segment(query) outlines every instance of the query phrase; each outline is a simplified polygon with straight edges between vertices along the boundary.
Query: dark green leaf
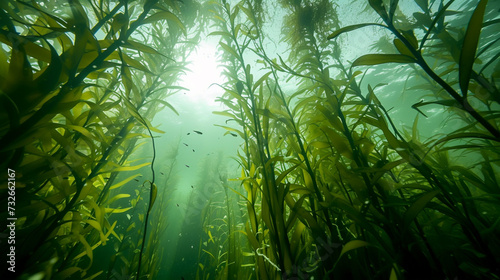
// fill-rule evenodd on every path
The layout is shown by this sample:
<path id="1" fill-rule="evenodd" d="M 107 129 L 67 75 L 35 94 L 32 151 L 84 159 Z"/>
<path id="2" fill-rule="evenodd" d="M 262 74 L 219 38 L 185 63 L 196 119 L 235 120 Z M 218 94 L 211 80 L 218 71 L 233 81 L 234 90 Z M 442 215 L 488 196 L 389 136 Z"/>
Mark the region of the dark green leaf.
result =
<path id="1" fill-rule="evenodd" d="M 369 0 L 369 3 L 372 8 L 380 15 L 383 20 L 387 22 L 389 18 L 386 10 L 382 0 Z"/>
<path id="2" fill-rule="evenodd" d="M 463 44 L 460 56 L 459 65 L 459 82 L 463 97 L 467 95 L 468 87 L 471 74 L 473 67 L 476 52 L 482 27 L 483 18 L 487 2 L 487 0 L 481 0 L 475 10 L 468 25 Z"/>
<path id="3" fill-rule="evenodd" d="M 391 0 L 390 4 L 390 8 L 389 15 L 391 20 L 392 20 L 395 12 L 397 8 L 399 0 Z"/>

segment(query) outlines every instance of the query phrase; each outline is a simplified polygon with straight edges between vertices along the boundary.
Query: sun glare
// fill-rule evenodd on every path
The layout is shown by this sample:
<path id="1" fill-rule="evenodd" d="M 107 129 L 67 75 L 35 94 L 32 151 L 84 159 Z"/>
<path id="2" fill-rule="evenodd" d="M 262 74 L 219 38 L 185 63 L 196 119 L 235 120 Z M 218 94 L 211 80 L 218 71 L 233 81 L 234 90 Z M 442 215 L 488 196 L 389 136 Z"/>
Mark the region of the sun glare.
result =
<path id="1" fill-rule="evenodd" d="M 190 63 L 188 66 L 189 70 L 183 78 L 184 82 L 184 87 L 188 88 L 189 92 L 187 94 L 191 101 L 197 102 L 212 106 L 216 104 L 215 99 L 219 91 L 221 89 L 215 86 L 210 87 L 211 84 L 216 83 L 222 83 L 222 78 L 220 74 L 220 68 L 217 67 L 216 48 L 215 44 L 204 42 L 197 46 L 196 50 L 189 56 L 188 60 Z"/>

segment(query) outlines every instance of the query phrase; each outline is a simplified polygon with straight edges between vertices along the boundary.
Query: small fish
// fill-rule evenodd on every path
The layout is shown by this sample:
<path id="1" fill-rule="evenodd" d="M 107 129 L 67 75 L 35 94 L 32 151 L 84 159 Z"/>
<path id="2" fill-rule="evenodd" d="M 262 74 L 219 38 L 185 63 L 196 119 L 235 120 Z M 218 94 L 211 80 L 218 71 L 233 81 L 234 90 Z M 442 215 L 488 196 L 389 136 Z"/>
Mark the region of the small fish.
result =
<path id="1" fill-rule="evenodd" d="M 193 152 L 195 152 L 195 149 L 192 149 Z"/>
<path id="2" fill-rule="evenodd" d="M 191 188 L 194 189 L 193 185 L 191 185 Z"/>
<path id="3" fill-rule="evenodd" d="M 177 207 L 179 207 L 179 204 L 176 204 Z"/>
<path id="4" fill-rule="evenodd" d="M 233 137 L 237 137 L 238 136 L 234 133 L 230 132 L 230 133 Z"/>
<path id="5" fill-rule="evenodd" d="M 189 131 L 187 134 L 188 135 L 190 135 Z"/>
<path id="6" fill-rule="evenodd" d="M 166 175 L 162 172 L 160 172 L 161 175 Z"/>
<path id="7" fill-rule="evenodd" d="M 182 143 L 186 146 L 188 146 L 188 144 L 184 143 Z"/>
<path id="8" fill-rule="evenodd" d="M 69 177 L 64 177 L 61 179 L 68 180 Z"/>
<path id="9" fill-rule="evenodd" d="M 137 182 L 139 182 L 139 180 L 137 179 L 133 179 Z"/>
<path id="10" fill-rule="evenodd" d="M 109 180 L 111 178 L 107 177 L 104 177 L 104 179 Z"/>
<path id="11" fill-rule="evenodd" d="M 191 166 L 188 165 L 184 165 L 188 168 Z"/>
<path id="12" fill-rule="evenodd" d="M 202 134 L 204 134 L 202 132 L 195 130 L 193 130 L 194 132 L 201 135 Z"/>

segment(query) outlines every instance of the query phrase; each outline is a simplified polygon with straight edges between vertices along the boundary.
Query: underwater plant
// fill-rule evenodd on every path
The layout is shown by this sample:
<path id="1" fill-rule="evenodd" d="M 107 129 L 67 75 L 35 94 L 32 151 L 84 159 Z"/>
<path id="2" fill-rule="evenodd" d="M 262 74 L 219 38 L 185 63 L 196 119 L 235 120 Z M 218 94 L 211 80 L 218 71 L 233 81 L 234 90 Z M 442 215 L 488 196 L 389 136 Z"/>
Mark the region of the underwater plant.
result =
<path id="1" fill-rule="evenodd" d="M 225 126 L 245 140 L 238 161 L 242 169 L 241 180 L 247 194 L 240 194 L 247 204 L 248 218 L 246 234 L 254 250 L 256 268 L 259 278 L 296 277 L 370 279 L 383 277 L 403 279 L 470 277 L 488 279 L 498 279 L 497 238 L 491 239 L 490 232 L 498 231 L 497 222 L 486 217 L 495 207 L 498 185 L 491 157 L 497 158 L 497 152 L 487 156 L 476 148 L 497 151 L 498 133 L 496 118 L 494 72 L 489 80 L 471 70 L 476 46 L 468 43 L 477 41 L 486 2 L 482 0 L 473 10 L 471 22 L 467 26 L 460 55 L 442 57 L 442 50 L 456 49 L 456 43 L 449 42 L 435 43 L 431 33 L 452 32 L 442 22 L 446 10 L 454 1 L 442 5 L 418 3 L 432 21 L 412 23 L 412 27 L 425 30 L 419 48 L 413 32 L 396 28 L 411 26 L 398 7 L 398 1 L 392 1 L 388 12 L 381 1 L 369 1 L 370 5 L 382 19 L 394 37 L 395 48 L 400 54 L 371 54 L 361 56 L 348 66 L 342 61 L 340 43 L 329 44 L 327 40 L 368 25 L 383 26 L 378 23 L 363 23 L 341 28 L 336 25 L 333 7 L 328 1 L 282 1 L 282 5 L 289 11 L 281 34 L 290 47 L 287 61 L 279 53 L 275 59 L 266 52 L 262 18 L 257 11 L 266 9 L 251 1 L 242 1 L 232 7 L 223 1 L 216 21 L 219 30 L 212 33 L 220 37 L 227 83 L 221 86 L 227 93 L 220 99 L 229 109 L 220 113 L 241 126 L 241 130 Z M 446 122 L 459 120 L 463 126 L 437 138 L 429 137 L 423 143 L 420 139 L 418 115 L 414 120 L 411 134 L 393 121 L 394 116 L 377 96 L 385 84 L 371 85 L 370 72 L 353 71 L 363 66 L 372 66 L 387 63 L 416 63 L 424 72 L 413 67 L 410 75 L 430 76 L 426 81 L 441 87 L 425 87 L 436 94 L 437 101 L 420 102 L 410 106 L 422 113 L 420 107 L 433 104 L 446 106 L 452 116 Z M 481 99 L 480 112 L 470 104 L 466 83 L 479 81 L 483 84 L 473 88 L 474 98 Z M 431 58 L 435 61 L 447 59 L 446 69 L 440 77 L 427 63 Z M 250 52 L 259 57 L 262 71 L 251 72 L 251 66 L 246 61 Z M 478 53 L 482 54 L 495 47 L 495 37 L 489 36 Z M 455 162 L 462 156 L 474 159 L 470 171 Z M 296 81 L 299 88 L 292 90 L 289 84 L 282 86 L 283 73 L 288 75 L 286 81 Z M 426 40 L 433 40 L 433 50 L 423 55 L 422 49 Z M 459 82 L 446 82 L 441 76 L 448 78 L 454 72 L 459 72 Z M 484 27 L 494 26 L 498 22 L 491 18 Z M 463 96 L 456 94 L 455 85 L 460 86 Z M 493 55 L 488 66 L 499 58 Z M 339 29 L 331 35 L 327 28 Z M 438 7 L 438 12 L 432 14 L 431 7 Z M 443 93 L 449 94 L 454 101 L 444 97 Z M 394 85 L 407 86 L 407 81 Z M 464 245 L 455 249 L 456 242 Z"/>
<path id="2" fill-rule="evenodd" d="M 131 196 L 122 187 L 138 181 L 139 173 L 115 183 L 118 174 L 137 170 L 152 163 L 135 164 L 127 158 L 141 145 L 139 138 L 153 137 L 151 132 L 162 132 L 151 126 L 149 119 L 163 107 L 175 110 L 164 98 L 177 89 L 175 76 L 183 72 L 182 61 L 178 63 L 168 56 L 177 55 L 174 48 L 180 37 L 186 35 L 186 27 L 175 13 L 180 14 L 178 5 L 149 1 L 70 1 L 57 6 L 51 1 L 6 1 L 1 3 L 2 25 L 0 40 L 2 44 L 2 79 L 2 106 L 0 135 L 2 166 L 16 171 L 16 237 L 19 242 L 16 247 L 16 274 L 21 280 L 33 277 L 48 279 L 91 279 L 103 276 L 103 270 L 89 273 L 97 256 L 93 252 L 106 245 L 107 241 L 122 243 L 123 238 L 117 218 L 110 224 L 111 217 L 125 214 L 132 208 L 123 203 L 116 209 L 110 205 Z M 151 41 L 150 33 L 161 29 L 170 34 L 169 41 L 161 40 Z M 7 201 L 7 184 L 2 182 L 2 201 Z M 151 184 L 149 215 L 154 197 L 154 178 Z M 142 129 L 148 129 L 150 136 L 142 134 Z M 111 191 L 123 191 L 110 197 Z M 8 213 L 2 212 L 1 217 L 6 218 Z M 8 244 L 1 243 L 3 251 Z M 155 61 L 162 57 L 161 64 Z"/>
<path id="3" fill-rule="evenodd" d="M 15 268 L 18 279 L 500 279 L 499 104 L 500 51 L 498 3 L 480 0 L 351 1 L 350 5 L 327 0 L 233 1 L 90 0 L 46 1 L 8 0 L 0 2 L 0 165 L 8 171 L 0 184 L 0 201 L 9 206 L 15 193 L 15 211 L 0 211 L 0 219 L 16 218 L 15 226 L 0 228 L 0 251 L 12 251 L 5 240 L 16 228 Z M 179 77 L 190 70 L 189 62 L 201 41 L 217 40 L 222 79 L 211 86 L 222 92 L 217 100 L 223 108 L 213 114 L 226 118 L 212 130 L 199 124 L 190 128 L 187 119 L 208 118 L 199 112 L 200 99 L 205 92 L 190 97 Z M 223 155 L 231 152 L 224 139 L 242 142 L 228 167 Z M 172 95 L 180 92 L 192 99 L 185 101 Z M 8 269 L 1 276 L 13 278 Z M 170 124 L 160 128 L 160 120 Z"/>

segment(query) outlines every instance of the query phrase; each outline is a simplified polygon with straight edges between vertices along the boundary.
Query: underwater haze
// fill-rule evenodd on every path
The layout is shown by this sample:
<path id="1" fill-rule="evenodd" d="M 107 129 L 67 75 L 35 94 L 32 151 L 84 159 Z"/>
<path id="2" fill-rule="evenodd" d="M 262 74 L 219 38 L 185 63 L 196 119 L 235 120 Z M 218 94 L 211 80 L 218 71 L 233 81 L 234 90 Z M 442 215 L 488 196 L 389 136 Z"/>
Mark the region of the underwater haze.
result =
<path id="1" fill-rule="evenodd" d="M 357 279 L 418 280 L 500 279 L 500 2 L 496 0 L 362 0 L 350 1 L 316 0 L 39 0 L 0 0 L 0 199 L 0 251 L 3 257 L 1 279 L 39 280 L 240 279 Z"/>

